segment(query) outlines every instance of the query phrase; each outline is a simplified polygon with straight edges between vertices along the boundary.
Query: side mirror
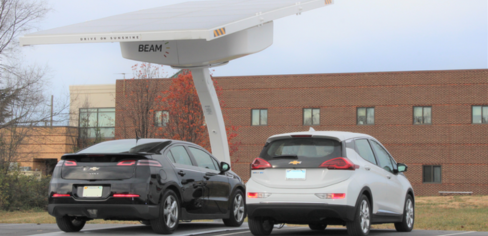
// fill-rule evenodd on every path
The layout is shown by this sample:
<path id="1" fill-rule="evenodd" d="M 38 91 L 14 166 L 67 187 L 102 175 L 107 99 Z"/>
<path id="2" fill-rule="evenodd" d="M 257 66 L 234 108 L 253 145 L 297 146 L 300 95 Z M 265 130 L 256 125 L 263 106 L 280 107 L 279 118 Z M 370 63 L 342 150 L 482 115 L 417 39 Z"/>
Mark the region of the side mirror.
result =
<path id="1" fill-rule="evenodd" d="M 229 164 L 225 162 L 221 162 L 220 167 L 220 169 L 222 173 L 225 172 L 229 171 L 230 170 L 230 166 Z"/>
<path id="2" fill-rule="evenodd" d="M 406 172 L 408 168 L 408 166 L 402 163 L 398 163 L 397 166 L 398 173 L 399 172 Z"/>

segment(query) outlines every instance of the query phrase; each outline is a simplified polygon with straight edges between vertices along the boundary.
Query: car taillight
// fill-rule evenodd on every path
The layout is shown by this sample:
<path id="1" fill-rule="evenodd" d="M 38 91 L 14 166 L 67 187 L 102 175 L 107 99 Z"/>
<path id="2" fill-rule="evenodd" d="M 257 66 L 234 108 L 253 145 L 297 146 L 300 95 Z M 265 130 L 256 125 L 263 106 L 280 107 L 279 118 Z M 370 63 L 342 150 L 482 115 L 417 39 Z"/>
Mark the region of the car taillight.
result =
<path id="1" fill-rule="evenodd" d="M 270 194 L 272 193 L 260 192 L 248 192 L 247 196 L 249 197 L 247 198 L 266 198 L 272 195 Z"/>
<path id="2" fill-rule="evenodd" d="M 346 195 L 345 193 L 316 193 L 315 195 L 320 198 L 323 199 L 344 199 Z"/>
<path id="3" fill-rule="evenodd" d="M 53 193 L 53 197 L 71 197 L 71 195 L 69 194 L 59 194 L 55 193 L 54 195 Z"/>
<path id="4" fill-rule="evenodd" d="M 318 167 L 331 169 L 350 170 L 354 170 L 359 168 L 359 165 L 356 165 L 349 160 L 345 158 L 341 157 L 337 157 L 339 158 L 335 158 L 324 162 Z"/>
<path id="5" fill-rule="evenodd" d="M 272 167 L 270 163 L 265 160 L 261 158 L 257 158 L 252 162 L 251 167 L 251 169 L 261 169 L 270 168 Z"/>
<path id="6" fill-rule="evenodd" d="M 120 161 L 117 165 L 118 166 L 131 166 L 136 164 L 136 161 L 134 160 L 122 160 L 124 161 Z"/>
<path id="7" fill-rule="evenodd" d="M 113 197 L 118 198 L 129 198 L 140 197 L 140 195 L 136 194 L 114 194 Z"/>
<path id="8" fill-rule="evenodd" d="M 76 161 L 70 160 L 66 160 L 64 163 L 65 166 L 77 166 L 77 165 Z"/>
<path id="9" fill-rule="evenodd" d="M 163 166 L 157 161 L 153 160 L 139 160 L 137 163 L 138 166 L 152 166 L 159 167 Z"/>

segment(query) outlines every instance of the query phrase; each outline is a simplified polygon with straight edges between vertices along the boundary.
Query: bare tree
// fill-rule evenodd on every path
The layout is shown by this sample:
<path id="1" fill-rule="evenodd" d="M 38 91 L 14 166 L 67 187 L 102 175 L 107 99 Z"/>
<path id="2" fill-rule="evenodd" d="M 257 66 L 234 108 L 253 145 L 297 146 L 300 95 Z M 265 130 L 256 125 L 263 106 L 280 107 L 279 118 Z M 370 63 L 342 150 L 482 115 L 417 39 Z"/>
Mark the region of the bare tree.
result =
<path id="1" fill-rule="evenodd" d="M 127 81 L 122 99 L 116 99 L 117 103 L 117 108 L 122 115 L 120 116 L 121 132 L 121 136 L 124 138 L 135 137 L 136 133 L 141 138 L 154 138 L 158 127 L 154 126 L 154 117 L 155 113 L 154 109 L 157 107 L 157 99 L 163 95 L 163 91 L 166 89 L 160 81 L 153 78 L 161 78 L 164 76 L 162 66 L 156 66 L 149 63 L 143 63 L 139 65 L 137 64 L 132 67 L 134 78 Z"/>

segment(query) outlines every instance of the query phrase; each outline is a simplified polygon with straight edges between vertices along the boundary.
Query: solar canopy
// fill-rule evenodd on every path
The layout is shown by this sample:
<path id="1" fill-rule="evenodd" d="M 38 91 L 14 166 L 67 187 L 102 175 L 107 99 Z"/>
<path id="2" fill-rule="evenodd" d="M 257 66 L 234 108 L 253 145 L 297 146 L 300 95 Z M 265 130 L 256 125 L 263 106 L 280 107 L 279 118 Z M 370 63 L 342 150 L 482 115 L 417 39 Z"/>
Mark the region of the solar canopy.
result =
<path id="1" fill-rule="evenodd" d="M 43 44 L 92 43 L 109 42 L 127 42 L 173 40 L 202 39 L 209 41 L 280 18 L 291 15 L 315 9 L 332 3 L 333 0 L 218 0 L 216 1 L 198 1 L 188 2 L 128 13 L 58 28 L 32 33 L 20 38 L 21 46 Z"/>

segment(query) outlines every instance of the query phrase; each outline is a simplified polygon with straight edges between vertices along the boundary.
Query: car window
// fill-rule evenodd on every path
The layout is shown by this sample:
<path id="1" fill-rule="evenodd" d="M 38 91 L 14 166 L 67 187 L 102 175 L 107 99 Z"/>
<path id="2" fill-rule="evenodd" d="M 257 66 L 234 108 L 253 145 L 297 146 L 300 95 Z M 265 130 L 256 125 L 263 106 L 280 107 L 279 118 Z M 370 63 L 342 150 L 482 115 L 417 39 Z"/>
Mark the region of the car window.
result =
<path id="1" fill-rule="evenodd" d="M 366 139 L 360 139 L 355 141 L 356 146 L 359 154 L 362 158 L 374 164 L 377 164 L 374 156 L 373 152 L 369 143 Z"/>
<path id="2" fill-rule="evenodd" d="M 215 166 L 216 166 L 218 170 L 220 169 L 220 165 L 218 161 L 216 161 L 213 157 L 212 160 L 213 161 Z"/>
<path id="3" fill-rule="evenodd" d="M 394 169 L 388 153 L 383 147 L 376 142 L 374 141 L 371 142 L 371 143 L 378 159 L 379 165 L 382 168 L 390 172 L 393 172 L 393 168 Z"/>
<path id="4" fill-rule="evenodd" d="M 176 163 L 184 165 L 190 165 L 191 167 L 192 163 L 191 160 L 187 152 L 183 146 L 177 146 L 170 149 L 170 152 L 175 162 Z"/>
<path id="5" fill-rule="evenodd" d="M 189 147 L 189 149 L 197 163 L 197 166 L 208 169 L 217 170 L 217 169 L 213 162 L 211 157 L 205 152 L 201 150 L 195 148 Z"/>
<path id="6" fill-rule="evenodd" d="M 175 159 L 171 153 L 170 150 L 167 154 L 167 155 L 171 162 L 176 163 Z"/>

